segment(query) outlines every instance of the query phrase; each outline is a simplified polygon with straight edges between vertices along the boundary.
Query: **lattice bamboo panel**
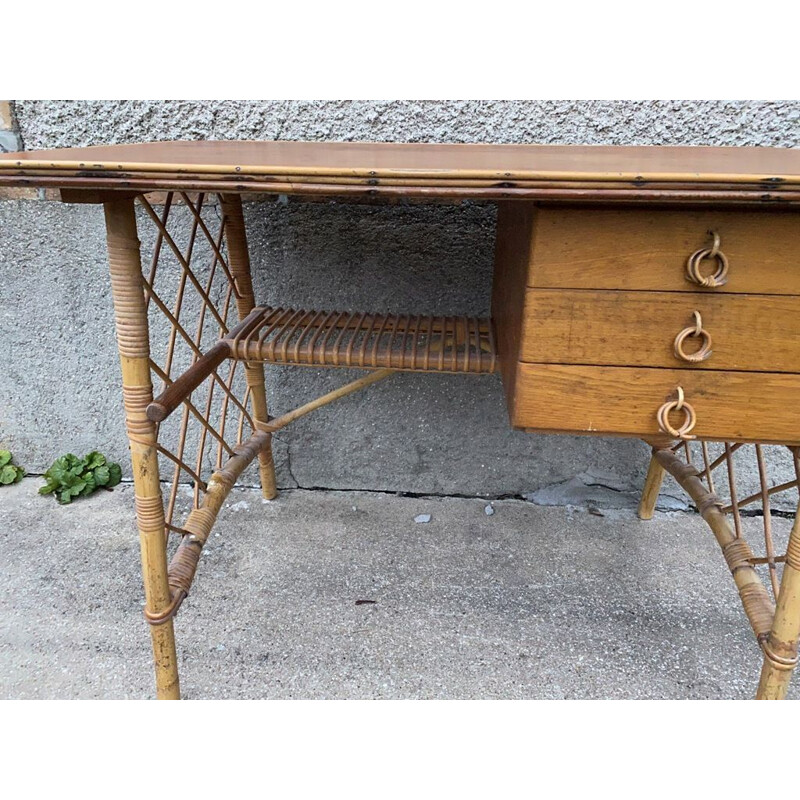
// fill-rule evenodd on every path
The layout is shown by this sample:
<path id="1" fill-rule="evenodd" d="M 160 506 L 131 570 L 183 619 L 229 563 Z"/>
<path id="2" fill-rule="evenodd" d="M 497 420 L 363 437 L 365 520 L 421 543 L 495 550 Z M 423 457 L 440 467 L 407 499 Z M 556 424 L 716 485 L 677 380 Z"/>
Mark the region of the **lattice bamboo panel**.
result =
<path id="1" fill-rule="evenodd" d="M 163 205 L 152 205 L 146 197 L 140 197 L 139 235 L 142 241 L 145 292 L 150 327 L 152 380 L 156 394 L 172 384 L 175 379 L 196 363 L 203 353 L 239 322 L 236 305 L 239 293 L 227 259 L 226 237 L 228 223 L 215 196 L 168 194 Z M 236 451 L 237 446 L 250 437 L 255 430 L 250 393 L 241 362 L 226 361 L 183 403 L 180 412 L 158 426 L 158 446 L 161 476 L 172 484 L 165 492 L 166 530 L 184 533 L 179 521 L 192 508 L 198 507 L 207 490 L 207 481 Z"/>
<path id="2" fill-rule="evenodd" d="M 773 445 L 771 463 L 787 473 L 776 479 L 770 479 L 765 446 L 757 444 L 725 443 L 684 443 L 677 445 L 673 450 L 689 468 L 693 466 L 704 486 L 703 496 L 692 497 L 700 510 L 715 505 L 729 522 L 731 537 L 730 550 L 736 552 L 742 563 L 752 566 L 763 577 L 774 602 L 778 595 L 782 565 L 786 560 L 785 547 L 792 518 L 797 507 L 800 487 L 800 448 L 780 448 Z"/>

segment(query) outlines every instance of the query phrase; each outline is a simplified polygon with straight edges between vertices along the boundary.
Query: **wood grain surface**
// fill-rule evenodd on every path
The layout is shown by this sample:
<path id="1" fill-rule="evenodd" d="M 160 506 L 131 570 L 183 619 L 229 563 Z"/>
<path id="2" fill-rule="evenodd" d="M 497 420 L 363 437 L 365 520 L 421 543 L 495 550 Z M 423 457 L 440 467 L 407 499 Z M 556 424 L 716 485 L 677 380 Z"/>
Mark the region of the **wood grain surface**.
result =
<path id="1" fill-rule="evenodd" d="M 525 285 L 530 259 L 530 247 L 532 240 L 533 205 L 529 204 L 504 203 L 499 205 L 498 213 L 491 312 L 492 320 L 495 325 L 497 353 L 507 400 L 509 404 L 513 401 L 524 323 L 523 309 L 526 296 Z"/>
<path id="2" fill-rule="evenodd" d="M 338 189 L 382 191 L 391 188 L 394 193 L 419 194 L 422 188 L 427 196 L 501 197 L 506 196 L 559 197 L 559 189 L 572 196 L 585 198 L 622 195 L 630 199 L 656 197 L 678 201 L 694 196 L 699 203 L 728 198 L 746 202 L 766 202 L 780 198 L 794 202 L 800 199 L 800 149 L 757 147 L 645 147 L 273 141 L 177 141 L 85 147 L 0 154 L 0 185 L 136 189 L 205 188 L 223 180 L 230 191 L 304 191 L 317 194 Z"/>
<path id="3" fill-rule="evenodd" d="M 516 387 L 516 400 L 511 410 L 513 426 L 529 430 L 647 437 L 660 433 L 655 414 L 662 404 L 675 398 L 675 388 L 682 385 L 686 399 L 696 410 L 697 424 L 693 432 L 700 438 L 728 441 L 759 441 L 800 445 L 800 376 L 783 374 L 610 367 L 520 364 Z M 677 414 L 670 420 L 680 426 L 681 417 Z"/>
<path id="4" fill-rule="evenodd" d="M 733 295 L 577 290 L 528 290 L 526 299 L 519 357 L 521 361 L 544 363 L 583 364 L 772 372 L 800 372 L 800 297 L 768 295 Z M 695 325 L 694 311 L 700 312 L 703 328 L 711 337 L 712 353 L 705 361 L 689 363 L 674 353 L 674 341 L 679 332 Z M 689 336 L 684 343 L 684 352 L 690 354 L 699 350 L 704 339 Z"/>
<path id="5" fill-rule="evenodd" d="M 583 288 L 728 293 L 800 294 L 800 215 L 793 212 L 782 213 L 740 210 L 689 210 L 638 208 L 559 208 L 541 207 L 536 213 L 529 285 L 542 288 Z M 722 251 L 729 260 L 728 283 L 719 289 L 704 289 L 686 279 L 685 265 L 691 253 L 711 245 L 710 229 L 718 232 Z M 714 272 L 715 264 L 709 260 L 703 268 L 703 274 Z"/>

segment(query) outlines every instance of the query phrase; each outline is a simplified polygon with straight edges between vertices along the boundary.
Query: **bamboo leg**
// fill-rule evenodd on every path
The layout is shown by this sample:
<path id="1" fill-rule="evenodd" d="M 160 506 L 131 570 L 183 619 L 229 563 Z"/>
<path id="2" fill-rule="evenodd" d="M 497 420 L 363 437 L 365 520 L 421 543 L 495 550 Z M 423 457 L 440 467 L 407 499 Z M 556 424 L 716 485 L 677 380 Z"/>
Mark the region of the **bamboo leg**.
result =
<path id="1" fill-rule="evenodd" d="M 225 232 L 228 251 L 229 268 L 234 279 L 237 292 L 236 301 L 240 321 L 246 318 L 255 306 L 250 263 L 241 200 L 238 194 L 220 195 L 223 213 L 225 217 Z M 252 399 L 253 419 L 257 427 L 268 422 L 268 414 L 263 363 L 245 363 L 246 380 Z M 268 500 L 274 499 L 277 495 L 275 472 L 270 436 L 270 441 L 259 454 L 260 479 L 263 497 Z"/>
<path id="2" fill-rule="evenodd" d="M 650 461 L 638 509 L 638 517 L 643 520 L 648 520 L 652 519 L 659 494 L 665 473 L 664 469 L 653 454 Z"/>
<path id="3" fill-rule="evenodd" d="M 798 639 L 800 639 L 800 506 L 799 506 L 790 537 L 776 609 L 770 634 L 764 645 L 764 660 L 756 699 L 781 699 L 785 697 L 792 674 L 798 658 Z"/>
<path id="4" fill-rule="evenodd" d="M 155 425 L 146 416 L 147 405 L 153 400 L 149 361 L 149 336 L 133 198 L 107 201 L 104 205 L 109 259 L 117 336 L 121 365 L 124 405 L 132 462 L 137 520 L 140 536 L 143 577 L 147 611 L 154 617 L 164 612 L 172 601 L 168 587 L 164 512 L 159 481 Z M 180 699 L 173 623 L 170 619 L 163 623 L 150 626 L 155 664 L 157 695 L 159 699 Z"/>

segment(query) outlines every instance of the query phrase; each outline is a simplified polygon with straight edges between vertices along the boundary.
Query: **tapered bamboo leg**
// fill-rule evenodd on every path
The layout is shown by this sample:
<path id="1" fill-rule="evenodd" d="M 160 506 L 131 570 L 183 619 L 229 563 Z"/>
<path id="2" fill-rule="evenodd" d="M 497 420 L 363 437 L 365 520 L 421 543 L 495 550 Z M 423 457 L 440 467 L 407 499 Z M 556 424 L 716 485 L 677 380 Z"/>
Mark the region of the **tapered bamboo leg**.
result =
<path id="1" fill-rule="evenodd" d="M 163 613 L 170 604 L 170 591 L 168 586 L 164 512 L 159 481 L 155 425 L 146 417 L 146 406 L 153 400 L 149 361 L 149 336 L 134 206 L 134 200 L 125 198 L 104 203 L 109 259 L 117 336 L 121 365 L 125 416 L 131 451 L 137 521 L 139 530 L 146 609 L 153 617 Z M 180 695 L 173 624 L 171 619 L 161 624 L 150 626 L 154 653 L 157 693 L 158 699 L 179 699 Z"/>
<path id="2" fill-rule="evenodd" d="M 652 519 L 659 494 L 665 473 L 664 469 L 654 456 L 651 457 L 638 509 L 638 517 L 643 520 L 648 520 Z"/>
<path id="3" fill-rule="evenodd" d="M 790 537 L 784 569 L 771 631 L 764 647 L 764 660 L 756 699 L 784 699 L 798 656 L 798 639 L 800 639 L 800 507 L 799 505 Z"/>
<path id="4" fill-rule="evenodd" d="M 225 230 L 230 271 L 234 279 L 237 293 L 236 300 L 239 319 L 243 320 L 254 308 L 255 304 L 245 226 L 242 209 L 241 198 L 235 195 L 221 195 L 222 208 L 225 219 Z M 263 363 L 245 363 L 246 380 L 252 397 L 253 419 L 257 427 L 268 422 L 268 414 Z M 277 495 L 274 461 L 270 441 L 259 455 L 260 478 L 263 497 L 268 500 L 274 499 Z"/>

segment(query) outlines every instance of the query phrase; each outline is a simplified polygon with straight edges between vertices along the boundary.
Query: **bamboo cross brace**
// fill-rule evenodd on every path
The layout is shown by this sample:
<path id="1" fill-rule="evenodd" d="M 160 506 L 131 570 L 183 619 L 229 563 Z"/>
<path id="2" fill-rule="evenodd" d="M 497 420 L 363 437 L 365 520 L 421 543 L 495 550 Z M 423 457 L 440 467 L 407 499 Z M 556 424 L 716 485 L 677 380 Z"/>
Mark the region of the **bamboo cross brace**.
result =
<path id="1" fill-rule="evenodd" d="M 369 386 L 394 374 L 396 370 L 382 369 L 351 382 L 266 423 L 258 423 L 259 429 L 246 441 L 234 448 L 235 453 L 220 470 L 216 471 L 209 479 L 204 497 L 199 507 L 190 512 L 183 527 L 185 534 L 169 564 L 168 577 L 171 599 L 169 606 L 158 615 L 145 611 L 146 619 L 153 625 L 159 625 L 171 620 L 188 594 L 195 575 L 200 555 L 223 503 L 243 471 L 270 443 L 272 433 L 283 428 L 314 410 Z"/>
<path id="2" fill-rule="evenodd" d="M 231 346 L 228 338 L 218 340 L 208 351 L 199 355 L 189 368 L 168 385 L 161 394 L 148 405 L 147 414 L 152 421 L 161 422 L 174 412 L 206 378 L 210 377 L 223 362 L 231 356 Z M 247 334 L 259 320 L 259 314 L 254 310 L 229 332 L 234 340 L 239 336 Z"/>
<path id="3" fill-rule="evenodd" d="M 739 592 L 744 609 L 759 643 L 763 647 L 770 633 L 775 610 L 768 593 L 752 564 L 753 554 L 745 540 L 736 536 L 721 508 L 722 504 L 718 497 L 704 486 L 700 478 L 700 472 L 694 466 L 684 463 L 672 450 L 664 449 L 654 451 L 654 457 L 666 471 L 670 473 L 696 504 L 701 515 L 714 534 L 722 550 Z"/>

